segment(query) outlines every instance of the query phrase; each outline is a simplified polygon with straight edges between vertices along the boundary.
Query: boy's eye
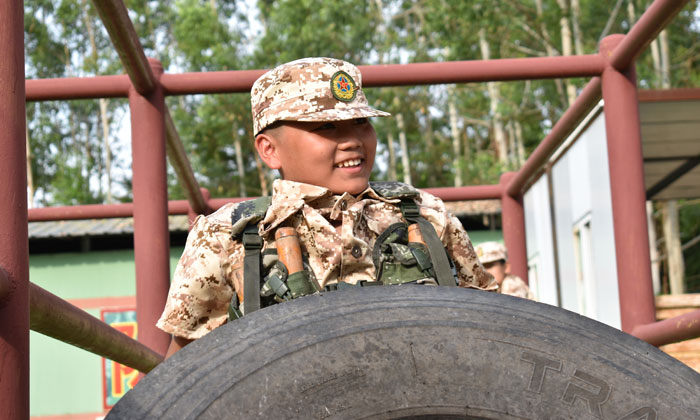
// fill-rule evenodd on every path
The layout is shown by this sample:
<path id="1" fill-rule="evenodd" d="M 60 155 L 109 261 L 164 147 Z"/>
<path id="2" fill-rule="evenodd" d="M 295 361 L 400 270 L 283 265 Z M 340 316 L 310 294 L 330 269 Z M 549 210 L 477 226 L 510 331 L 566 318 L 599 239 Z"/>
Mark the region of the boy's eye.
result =
<path id="1" fill-rule="evenodd" d="M 363 125 L 368 123 L 369 122 L 367 118 L 358 118 L 354 120 L 355 125 Z"/>
<path id="2" fill-rule="evenodd" d="M 322 131 L 335 129 L 335 125 L 332 123 L 326 123 L 322 125 L 313 129 L 312 131 L 314 132 L 318 131 Z"/>

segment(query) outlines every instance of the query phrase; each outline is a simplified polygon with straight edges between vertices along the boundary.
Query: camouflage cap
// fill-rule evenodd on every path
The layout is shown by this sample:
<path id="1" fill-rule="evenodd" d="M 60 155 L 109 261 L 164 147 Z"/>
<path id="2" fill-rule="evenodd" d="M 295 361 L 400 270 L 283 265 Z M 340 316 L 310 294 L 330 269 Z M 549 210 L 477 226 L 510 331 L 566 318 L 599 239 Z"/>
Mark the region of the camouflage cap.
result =
<path id="1" fill-rule="evenodd" d="M 256 80 L 251 90 L 251 105 L 254 129 L 256 135 L 265 128 L 276 121 L 339 121 L 365 117 L 386 116 L 391 114 L 370 107 L 361 89 L 361 73 L 353 64 L 337 59 L 321 57 L 317 58 L 304 58 L 281 65 L 267 72 Z"/>
<path id="2" fill-rule="evenodd" d="M 477 255 L 482 264 L 494 262 L 501 260 L 507 260 L 507 256 L 506 249 L 504 245 L 498 242 L 491 241 L 489 242 L 485 242 L 477 245 L 476 250 Z"/>

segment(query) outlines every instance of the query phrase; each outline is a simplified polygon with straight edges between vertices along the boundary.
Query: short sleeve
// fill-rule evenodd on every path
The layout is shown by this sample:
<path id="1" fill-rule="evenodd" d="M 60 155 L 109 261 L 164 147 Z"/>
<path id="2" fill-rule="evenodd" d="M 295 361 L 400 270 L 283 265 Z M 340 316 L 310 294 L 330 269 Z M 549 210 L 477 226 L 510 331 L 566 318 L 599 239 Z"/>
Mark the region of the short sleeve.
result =
<path id="1" fill-rule="evenodd" d="M 420 199 L 420 212 L 435 228 L 437 233 L 455 264 L 460 286 L 484 290 L 495 291 L 498 287 L 497 281 L 484 268 L 479 260 L 467 233 L 457 218 L 449 215 L 442 200 L 425 192 L 421 192 Z"/>
<path id="2" fill-rule="evenodd" d="M 442 239 L 456 266 L 460 286 L 485 290 L 496 290 L 498 286 L 493 276 L 486 271 L 479 260 L 468 235 L 458 219 L 452 216 L 448 216 L 444 237 Z"/>
<path id="3" fill-rule="evenodd" d="M 188 237 L 185 248 L 176 268 L 163 312 L 156 325 L 165 332 L 189 339 L 197 339 L 226 322 L 228 306 L 234 292 L 233 283 L 229 280 L 231 263 L 231 249 L 226 249 L 219 238 L 221 229 L 216 223 L 212 223 L 203 215 L 196 219 Z"/>

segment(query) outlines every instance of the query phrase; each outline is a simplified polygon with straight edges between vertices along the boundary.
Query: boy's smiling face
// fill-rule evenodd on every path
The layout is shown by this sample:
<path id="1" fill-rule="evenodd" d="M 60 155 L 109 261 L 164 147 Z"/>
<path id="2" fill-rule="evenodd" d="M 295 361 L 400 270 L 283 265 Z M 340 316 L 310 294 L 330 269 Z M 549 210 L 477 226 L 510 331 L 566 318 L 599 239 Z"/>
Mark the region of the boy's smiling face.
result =
<path id="1" fill-rule="evenodd" d="M 358 194 L 367 188 L 374 161 L 377 142 L 375 130 L 367 118 L 358 118 L 354 120 L 313 122 L 286 121 L 278 127 L 264 131 L 257 136 L 255 144 L 260 156 L 270 168 L 282 170 L 284 179 L 324 187 L 338 194 L 345 193 Z"/>

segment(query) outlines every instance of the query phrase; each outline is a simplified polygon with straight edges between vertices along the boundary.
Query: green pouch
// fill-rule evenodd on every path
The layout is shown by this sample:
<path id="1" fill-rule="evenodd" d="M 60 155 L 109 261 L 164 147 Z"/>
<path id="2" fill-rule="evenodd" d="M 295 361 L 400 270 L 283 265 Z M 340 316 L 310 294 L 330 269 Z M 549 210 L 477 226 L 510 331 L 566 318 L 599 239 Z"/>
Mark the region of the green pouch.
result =
<path id="1" fill-rule="evenodd" d="M 395 261 L 402 264 L 406 266 L 412 266 L 417 264 L 417 261 L 411 249 L 408 245 L 404 245 L 399 243 L 389 243 L 388 246 L 391 250 L 385 250 L 385 254 L 390 253 Z"/>
<path id="2" fill-rule="evenodd" d="M 432 264 L 426 247 L 422 243 L 408 243 L 407 227 L 406 223 L 396 223 L 389 226 L 376 240 L 373 251 L 373 259 L 377 272 L 377 278 L 382 284 L 391 285 L 417 282 L 422 283 L 433 283 L 434 274 L 432 270 Z"/>
<path id="3" fill-rule="evenodd" d="M 307 270 L 303 270 L 292 274 L 288 276 L 286 283 L 290 291 L 292 299 L 316 293 L 319 289 L 314 281 L 310 277 Z"/>
<path id="4" fill-rule="evenodd" d="M 290 275 L 285 267 L 277 257 L 276 250 L 264 256 L 263 261 L 264 270 L 266 271 L 265 281 L 261 289 L 261 295 L 263 298 L 268 297 L 274 297 L 275 302 L 287 301 L 315 293 L 320 289 L 306 264 L 304 270 Z"/>
<path id="5" fill-rule="evenodd" d="M 426 275 L 420 269 L 417 265 L 410 266 L 406 266 L 400 263 L 394 262 L 384 262 L 382 268 L 382 273 L 381 280 L 384 285 L 393 285 L 417 282 L 426 279 Z"/>

